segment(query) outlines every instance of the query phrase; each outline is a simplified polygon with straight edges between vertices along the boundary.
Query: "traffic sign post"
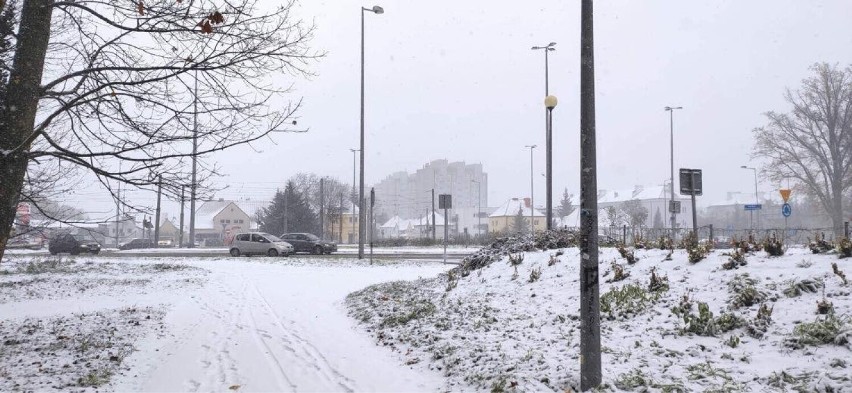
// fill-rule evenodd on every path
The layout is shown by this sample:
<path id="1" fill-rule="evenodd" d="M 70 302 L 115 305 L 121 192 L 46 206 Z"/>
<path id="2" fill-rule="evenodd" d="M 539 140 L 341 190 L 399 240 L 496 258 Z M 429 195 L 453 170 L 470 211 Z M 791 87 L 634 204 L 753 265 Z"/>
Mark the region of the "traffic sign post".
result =
<path id="1" fill-rule="evenodd" d="M 447 260 L 447 252 L 448 230 L 448 209 L 452 209 L 452 198 L 450 194 L 440 194 L 439 197 L 439 209 L 443 209 L 444 213 L 444 256 L 443 258 L 445 265 Z"/>
<path id="2" fill-rule="evenodd" d="M 698 195 L 703 195 L 702 176 L 702 170 L 698 169 L 693 169 L 681 168 L 679 173 L 680 177 L 680 193 L 683 195 L 690 195 L 692 204 L 693 232 L 697 241 L 698 238 L 697 227 L 697 214 L 695 196 Z"/>
<path id="3" fill-rule="evenodd" d="M 744 206 L 744 210 L 747 211 L 755 211 L 763 209 L 761 204 L 745 204 Z"/>
<path id="4" fill-rule="evenodd" d="M 779 192 L 784 202 L 782 206 L 782 215 L 784 216 L 785 222 L 784 243 L 786 244 L 787 233 L 788 223 L 788 219 L 792 213 L 792 209 L 791 204 L 787 203 L 791 195 L 791 189 L 780 189 Z"/>

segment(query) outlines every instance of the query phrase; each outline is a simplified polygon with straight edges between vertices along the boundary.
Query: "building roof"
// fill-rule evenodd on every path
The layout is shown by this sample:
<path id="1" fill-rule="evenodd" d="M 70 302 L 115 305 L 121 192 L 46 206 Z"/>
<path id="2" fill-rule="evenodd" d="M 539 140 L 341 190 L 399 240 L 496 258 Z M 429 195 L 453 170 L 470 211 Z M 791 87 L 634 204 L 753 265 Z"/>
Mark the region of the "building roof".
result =
<path id="1" fill-rule="evenodd" d="M 531 208 L 525 204 L 525 200 L 520 198 L 512 198 L 496 209 L 489 217 L 497 217 L 516 216 L 519 210 L 522 210 L 522 214 L 526 217 L 531 216 L 531 212 L 534 217 L 542 217 L 545 215 L 537 210 Z"/>
<path id="2" fill-rule="evenodd" d="M 195 223 L 195 229 L 217 229 L 214 225 L 214 218 L 227 207 L 232 204 L 239 208 L 233 201 L 227 200 L 218 200 L 214 201 L 206 201 L 200 206 L 196 212 Z"/>
<path id="3" fill-rule="evenodd" d="M 599 192 L 598 203 L 621 203 L 636 199 L 640 200 L 665 199 L 669 199 L 669 188 L 661 186 L 637 186 L 631 189 L 609 190 L 602 190 Z M 674 199 L 686 199 L 683 196 L 676 194 Z"/>

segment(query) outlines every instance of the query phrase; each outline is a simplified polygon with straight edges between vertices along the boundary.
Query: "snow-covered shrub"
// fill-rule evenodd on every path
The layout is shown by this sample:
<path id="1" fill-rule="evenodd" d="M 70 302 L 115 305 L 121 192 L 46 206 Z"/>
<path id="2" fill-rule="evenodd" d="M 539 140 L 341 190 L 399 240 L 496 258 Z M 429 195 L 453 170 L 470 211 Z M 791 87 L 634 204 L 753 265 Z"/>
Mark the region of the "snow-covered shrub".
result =
<path id="1" fill-rule="evenodd" d="M 833 314 L 834 310 L 833 303 L 829 302 L 824 296 L 820 301 L 817 302 L 817 314 L 824 315 Z"/>
<path id="2" fill-rule="evenodd" d="M 668 290 L 669 286 L 668 277 L 663 275 L 659 275 L 656 273 L 656 269 L 655 267 L 651 269 L 651 274 L 649 283 L 648 290 L 652 292 L 664 292 Z"/>
<path id="3" fill-rule="evenodd" d="M 815 280 L 807 279 L 799 281 L 795 280 L 791 280 L 785 281 L 786 287 L 782 292 L 788 297 L 797 297 L 802 295 L 802 293 L 817 293 L 819 288 L 823 285 L 819 281 Z"/>
<path id="4" fill-rule="evenodd" d="M 813 264 L 814 263 L 810 260 L 803 259 L 803 260 L 797 263 L 796 266 L 800 268 L 808 268 L 812 266 Z"/>
<path id="5" fill-rule="evenodd" d="M 619 244 L 617 248 L 618 252 L 620 253 L 621 257 L 626 259 L 627 263 L 631 265 L 636 263 L 638 260 L 633 249 L 626 248 L 623 244 Z"/>
<path id="6" fill-rule="evenodd" d="M 532 283 L 539 280 L 541 276 L 541 269 L 537 267 L 531 270 L 530 275 L 528 282 Z"/>
<path id="7" fill-rule="evenodd" d="M 673 247 L 673 242 L 671 238 L 667 236 L 661 236 L 657 244 L 658 248 L 661 250 L 671 250 Z"/>
<path id="8" fill-rule="evenodd" d="M 825 253 L 830 251 L 834 249 L 834 244 L 831 242 L 826 240 L 824 233 L 816 233 L 814 241 L 809 241 L 809 249 L 815 254 Z"/>
<path id="9" fill-rule="evenodd" d="M 783 242 L 779 239 L 773 234 L 773 235 L 764 240 L 763 244 L 763 248 L 769 255 L 774 257 L 783 256 L 785 252 Z"/>
<path id="10" fill-rule="evenodd" d="M 458 276 L 455 270 L 453 269 L 452 269 L 448 271 L 447 276 L 447 284 L 446 291 L 448 292 L 456 288 L 458 284 Z"/>
<path id="11" fill-rule="evenodd" d="M 841 278 L 844 285 L 847 285 L 848 282 L 845 273 L 839 269 L 837 263 L 832 263 L 832 267 L 833 271 L 834 274 Z"/>
<path id="12" fill-rule="evenodd" d="M 748 333 L 752 337 L 760 339 L 765 335 L 772 320 L 772 313 L 774 309 L 774 306 L 770 308 L 764 302 L 758 310 L 757 315 L 754 320 L 750 321 L 747 328 Z"/>
<path id="13" fill-rule="evenodd" d="M 637 315 L 644 311 L 648 308 L 660 298 L 661 294 L 647 291 L 644 287 L 636 284 L 627 284 L 619 288 L 612 288 L 600 298 L 600 302 L 601 312 L 606 313 L 610 319 L 625 318 Z"/>
<path id="14" fill-rule="evenodd" d="M 696 315 L 689 312 L 682 314 L 684 325 L 680 330 L 680 334 L 695 334 L 701 336 L 716 336 L 717 334 L 727 332 L 745 325 L 744 320 L 732 313 L 723 313 L 718 317 L 714 317 L 707 304 L 703 302 L 698 302 L 698 314 Z"/>
<path id="15" fill-rule="evenodd" d="M 833 314 L 829 314 L 823 317 L 817 317 L 814 322 L 802 323 L 796 326 L 793 331 L 792 335 L 785 340 L 785 345 L 791 348 L 800 349 L 806 346 L 810 346 L 826 344 L 843 345 L 849 346 L 852 338 L 852 318 L 845 316 L 837 316 Z"/>
<path id="16" fill-rule="evenodd" d="M 608 283 L 621 281 L 625 279 L 630 276 L 629 272 L 626 272 L 622 266 L 612 261 L 613 278 L 607 280 L 606 282 Z"/>
<path id="17" fill-rule="evenodd" d="M 647 388 L 650 384 L 650 380 L 638 367 L 626 373 L 618 375 L 614 382 L 615 387 L 623 391 L 633 391 L 640 387 Z"/>
<path id="18" fill-rule="evenodd" d="M 838 257 L 842 259 L 844 258 L 848 258 L 852 257 L 852 240 L 845 238 L 843 238 L 838 242 L 837 247 Z"/>
<path id="19" fill-rule="evenodd" d="M 739 345 L 741 341 L 739 336 L 735 335 L 731 335 L 725 342 L 725 346 L 726 345 L 732 348 L 737 348 Z"/>
<path id="20" fill-rule="evenodd" d="M 731 298 L 729 302 L 732 308 L 736 309 L 743 307 L 748 307 L 762 302 L 766 300 L 766 294 L 763 292 L 756 289 L 755 285 L 757 281 L 753 279 L 746 273 L 735 276 L 728 284 L 728 288 Z"/>
<path id="21" fill-rule="evenodd" d="M 518 276 L 518 266 L 522 264 L 524 259 L 524 254 L 522 253 L 518 253 L 520 254 L 510 254 L 508 259 L 509 263 L 514 269 L 514 273 L 512 278 L 513 280 L 517 278 Z"/>
<path id="22" fill-rule="evenodd" d="M 732 253 L 724 254 L 729 256 L 729 260 L 722 264 L 722 268 L 726 270 L 730 270 L 739 268 L 741 266 L 746 266 L 747 264 L 745 253 L 744 253 L 739 249 L 735 249 Z"/>

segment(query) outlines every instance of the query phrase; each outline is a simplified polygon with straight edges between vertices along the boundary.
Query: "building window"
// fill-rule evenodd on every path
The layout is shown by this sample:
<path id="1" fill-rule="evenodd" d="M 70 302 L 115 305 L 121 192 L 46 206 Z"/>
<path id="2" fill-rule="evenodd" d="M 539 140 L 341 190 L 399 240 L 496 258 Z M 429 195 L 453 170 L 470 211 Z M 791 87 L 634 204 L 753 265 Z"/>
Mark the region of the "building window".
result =
<path id="1" fill-rule="evenodd" d="M 224 221 L 227 223 L 231 223 L 231 220 L 229 219 Z"/>

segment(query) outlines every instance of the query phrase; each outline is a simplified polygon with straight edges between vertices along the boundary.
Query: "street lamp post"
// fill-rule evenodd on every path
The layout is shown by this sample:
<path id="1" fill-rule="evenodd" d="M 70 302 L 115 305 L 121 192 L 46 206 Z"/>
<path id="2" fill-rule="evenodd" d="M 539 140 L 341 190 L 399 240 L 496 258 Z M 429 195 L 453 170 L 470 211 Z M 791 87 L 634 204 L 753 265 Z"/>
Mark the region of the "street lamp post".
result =
<path id="1" fill-rule="evenodd" d="M 553 97 L 553 105 L 548 107 L 549 91 L 549 74 L 548 53 L 555 50 L 556 42 L 552 42 L 545 46 L 533 46 L 531 50 L 543 50 L 545 57 L 545 90 L 546 122 L 546 170 L 547 174 L 546 185 L 546 190 L 547 194 L 546 201 L 547 220 L 546 229 L 552 229 L 552 140 L 551 112 L 556 103 L 555 97 Z"/>
<path id="2" fill-rule="evenodd" d="M 552 230 L 553 213 L 552 196 L 553 192 L 552 187 L 552 111 L 556 106 L 558 101 L 556 97 L 548 94 L 545 99 L 545 106 L 547 110 L 546 129 L 547 127 L 546 138 L 546 221 L 546 230 Z"/>
<path id="3" fill-rule="evenodd" d="M 471 182 L 477 184 L 478 191 L 477 196 L 478 196 L 477 205 L 477 215 L 478 219 L 477 236 L 481 236 L 482 227 L 481 224 L 481 184 L 479 181 L 473 180 L 471 178 Z"/>
<path id="4" fill-rule="evenodd" d="M 357 158 L 355 153 L 360 151 L 360 149 L 349 149 L 353 154 L 353 176 L 352 193 L 351 195 L 352 199 L 351 203 L 352 207 L 352 212 L 350 217 L 352 221 L 352 235 L 354 235 L 356 228 L 356 223 L 354 219 L 355 215 L 355 203 L 356 203 L 354 199 L 355 195 L 356 172 L 357 164 L 356 158 Z"/>
<path id="5" fill-rule="evenodd" d="M 365 144 L 364 141 L 365 137 L 364 128 L 364 82 L 365 78 L 364 65 L 365 31 L 364 24 L 365 16 L 364 12 L 367 11 L 382 15 L 384 11 L 382 7 L 377 5 L 370 8 L 361 7 L 361 65 L 360 114 L 360 167 L 359 204 L 359 231 L 358 235 L 359 239 L 358 258 L 363 260 L 364 254 L 364 242 L 365 220 L 366 219 L 364 205 L 364 171 Z"/>
<path id="6" fill-rule="evenodd" d="M 534 189 L 533 182 L 534 184 L 533 167 L 533 149 L 537 147 L 537 145 L 525 145 L 525 148 L 528 148 L 530 151 L 530 190 L 531 194 L 530 203 L 530 234 L 534 236 Z"/>
<path id="7" fill-rule="evenodd" d="M 758 187 L 757 169 L 753 167 L 749 167 L 744 165 L 740 168 L 752 170 L 754 174 L 755 194 L 755 204 L 759 204 Z M 754 210 L 750 211 L 751 216 L 750 220 L 752 221 L 751 225 L 753 230 L 755 229 L 753 221 L 754 214 Z M 758 211 L 757 228 L 758 230 L 760 227 L 760 214 Z"/>
<path id="8" fill-rule="evenodd" d="M 676 221 L 676 213 L 673 207 L 675 198 L 674 185 L 674 181 L 673 140 L 673 114 L 674 110 L 683 109 L 681 106 L 676 107 L 666 106 L 665 110 L 670 112 L 670 166 L 671 174 L 670 182 L 671 180 L 670 197 L 670 205 L 669 209 L 671 214 L 670 222 L 671 220 L 672 240 L 674 241 L 675 237 Z"/>

